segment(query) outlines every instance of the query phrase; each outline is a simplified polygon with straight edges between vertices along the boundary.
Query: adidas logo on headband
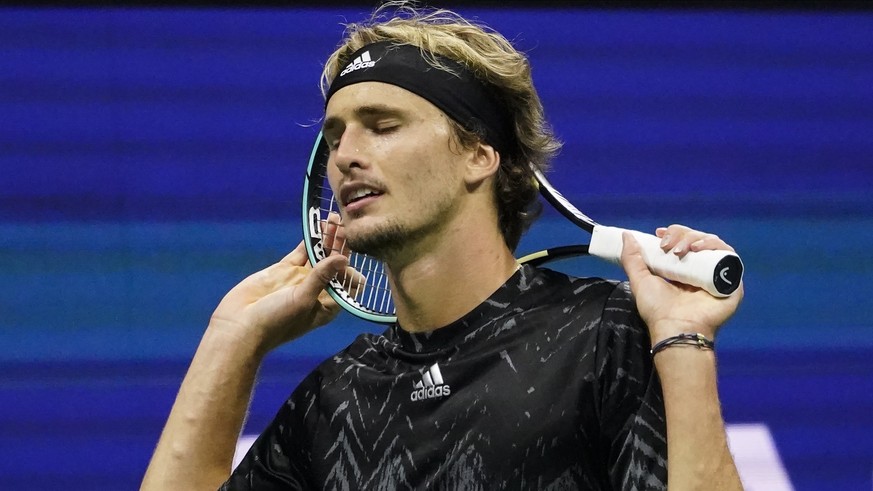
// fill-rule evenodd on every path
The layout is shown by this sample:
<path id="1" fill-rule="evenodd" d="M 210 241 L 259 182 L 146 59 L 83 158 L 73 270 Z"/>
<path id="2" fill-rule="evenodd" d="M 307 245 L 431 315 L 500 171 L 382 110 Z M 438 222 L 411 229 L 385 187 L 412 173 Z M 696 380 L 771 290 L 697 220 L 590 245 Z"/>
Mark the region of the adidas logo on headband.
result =
<path id="1" fill-rule="evenodd" d="M 508 151 L 515 140 L 514 117 L 494 87 L 486 81 L 480 79 L 462 62 L 426 51 L 416 45 L 397 43 L 387 40 L 365 45 L 349 55 L 347 60 L 351 61 L 331 82 L 325 96 L 325 107 L 333 95 L 342 88 L 362 82 L 382 82 L 402 88 L 424 98 L 446 114 L 450 118 L 470 131 L 474 131 L 499 151 Z"/>
<path id="2" fill-rule="evenodd" d="M 372 61 L 369 50 L 363 53 L 357 57 L 341 72 L 339 76 L 341 77 L 349 73 L 360 69 L 373 67 L 377 61 Z"/>

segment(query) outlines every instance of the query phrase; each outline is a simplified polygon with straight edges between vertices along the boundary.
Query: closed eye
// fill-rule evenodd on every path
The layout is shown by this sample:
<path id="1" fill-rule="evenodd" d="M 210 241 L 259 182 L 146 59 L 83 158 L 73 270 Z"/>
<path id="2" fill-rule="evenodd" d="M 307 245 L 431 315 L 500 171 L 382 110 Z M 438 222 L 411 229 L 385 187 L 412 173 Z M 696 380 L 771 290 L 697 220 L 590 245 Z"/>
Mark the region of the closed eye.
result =
<path id="1" fill-rule="evenodd" d="M 341 124 L 336 120 L 329 120 L 322 128 L 322 135 L 330 151 L 333 151 L 337 149 L 345 129 L 345 125 Z"/>
<path id="2" fill-rule="evenodd" d="M 391 133 L 395 131 L 399 128 L 399 124 L 384 124 L 378 125 L 372 131 L 376 134 L 382 135 Z"/>

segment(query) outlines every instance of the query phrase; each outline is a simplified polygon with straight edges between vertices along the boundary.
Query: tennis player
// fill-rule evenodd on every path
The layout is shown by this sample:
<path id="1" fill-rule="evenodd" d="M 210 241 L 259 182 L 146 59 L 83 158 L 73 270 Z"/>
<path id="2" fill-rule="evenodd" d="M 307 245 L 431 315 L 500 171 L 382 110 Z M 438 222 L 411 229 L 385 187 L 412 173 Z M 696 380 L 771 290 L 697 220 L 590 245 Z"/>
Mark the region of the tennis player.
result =
<path id="1" fill-rule="evenodd" d="M 622 262 L 630 282 L 574 277 L 518 264 L 512 253 L 531 218 L 536 192 L 528 162 L 543 168 L 559 147 L 545 122 L 527 60 L 500 35 L 446 10 L 419 10 L 395 5 L 350 28 L 341 46 L 327 61 L 322 80 L 326 101 L 323 131 L 330 145 L 329 181 L 340 202 L 343 226 L 337 241 L 382 259 L 388 268 L 399 320 L 380 335 L 363 335 L 317 368 L 296 389 L 233 473 L 230 466 L 260 363 L 270 350 L 332 320 L 338 309 L 323 289 L 332 276 L 347 269 L 347 258 L 338 253 L 310 268 L 302 244 L 278 263 L 247 278 L 229 292 L 215 310 L 185 378 L 141 487 L 148 490 L 243 489 L 639 489 L 742 489 L 727 443 L 716 385 L 716 364 L 712 341 L 718 329 L 735 310 L 743 292 L 719 300 L 698 289 L 670 283 L 648 272 L 634 238 L 625 235 Z M 656 230 L 665 251 L 681 256 L 691 251 L 731 248 L 716 236 L 675 225 Z"/>

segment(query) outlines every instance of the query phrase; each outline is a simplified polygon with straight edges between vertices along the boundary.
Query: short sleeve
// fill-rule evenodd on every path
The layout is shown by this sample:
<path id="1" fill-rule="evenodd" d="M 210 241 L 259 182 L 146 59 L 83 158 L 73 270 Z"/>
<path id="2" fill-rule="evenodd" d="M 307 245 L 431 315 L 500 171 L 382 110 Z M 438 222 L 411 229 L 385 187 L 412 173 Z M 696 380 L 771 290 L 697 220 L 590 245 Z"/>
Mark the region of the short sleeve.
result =
<path id="1" fill-rule="evenodd" d="M 600 447 L 606 456 L 610 482 L 615 489 L 628 490 L 667 490 L 667 455 L 666 422 L 662 390 L 650 353 L 651 342 L 647 327 L 639 316 L 628 283 L 619 284 L 606 301 L 597 343 L 597 368 L 599 411 L 601 434 Z"/>
<path id="2" fill-rule="evenodd" d="M 311 374 L 294 392 L 280 409 L 274 419 L 259 436 L 230 477 L 218 490 L 222 491 L 253 490 L 263 491 L 278 490 L 301 490 L 316 489 L 309 479 L 311 464 L 311 455 L 308 444 L 309 434 L 306 416 L 315 412 L 310 410 L 316 405 L 318 400 L 317 383 L 313 383 Z"/>

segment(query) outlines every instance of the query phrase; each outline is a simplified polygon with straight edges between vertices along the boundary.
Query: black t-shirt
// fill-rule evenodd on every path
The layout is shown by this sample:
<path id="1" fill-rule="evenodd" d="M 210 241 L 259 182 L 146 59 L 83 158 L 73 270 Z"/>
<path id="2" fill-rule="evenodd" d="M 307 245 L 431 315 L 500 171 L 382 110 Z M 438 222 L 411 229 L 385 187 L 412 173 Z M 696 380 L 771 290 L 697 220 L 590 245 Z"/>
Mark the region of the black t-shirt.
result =
<path id="1" fill-rule="evenodd" d="M 444 489 L 448 490 L 499 489 L 666 489 L 666 432 L 661 388 L 649 354 L 650 339 L 626 284 L 596 279 L 574 278 L 548 270 L 525 266 L 484 302 L 455 323 L 426 334 L 409 334 L 395 325 L 381 335 L 362 334 L 349 347 L 327 360 L 301 382 L 222 489 Z"/>

